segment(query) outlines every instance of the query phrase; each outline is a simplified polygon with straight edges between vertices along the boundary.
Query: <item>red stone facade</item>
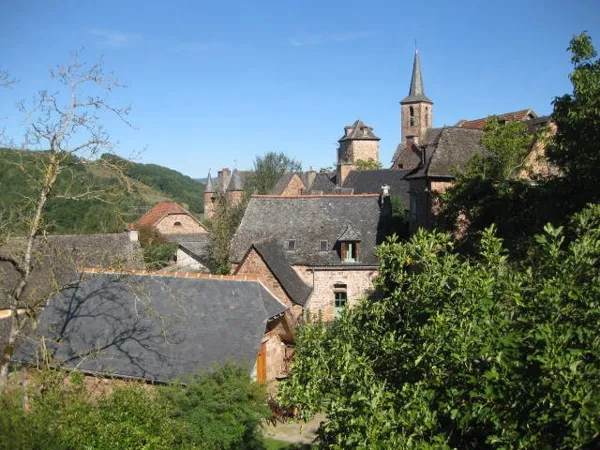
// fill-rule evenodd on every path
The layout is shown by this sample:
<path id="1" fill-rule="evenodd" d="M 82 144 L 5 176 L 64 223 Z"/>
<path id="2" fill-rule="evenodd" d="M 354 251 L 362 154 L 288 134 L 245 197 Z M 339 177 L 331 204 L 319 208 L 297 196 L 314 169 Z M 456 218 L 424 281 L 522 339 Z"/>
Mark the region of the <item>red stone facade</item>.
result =
<path id="1" fill-rule="evenodd" d="M 166 235 L 169 234 L 200 234 L 207 233 L 207 230 L 193 217 L 187 214 L 169 214 L 163 218 L 157 223 L 155 224 L 155 228 L 161 233 Z"/>
<path id="2" fill-rule="evenodd" d="M 294 195 L 301 195 L 305 188 L 304 184 L 298 175 L 294 174 L 290 180 L 288 184 L 282 192 L 281 195 L 285 196 Z"/>

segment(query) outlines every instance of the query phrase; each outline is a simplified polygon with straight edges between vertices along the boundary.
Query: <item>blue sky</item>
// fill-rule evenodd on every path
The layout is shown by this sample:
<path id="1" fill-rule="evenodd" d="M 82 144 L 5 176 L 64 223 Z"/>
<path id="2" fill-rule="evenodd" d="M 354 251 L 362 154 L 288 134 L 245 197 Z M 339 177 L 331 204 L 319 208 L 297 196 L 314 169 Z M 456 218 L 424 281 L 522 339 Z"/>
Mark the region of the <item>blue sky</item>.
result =
<path id="1" fill-rule="evenodd" d="M 302 161 L 304 168 L 330 166 L 334 162 L 336 145 L 345 125 L 359 118 L 372 126 L 381 139 L 380 158 L 386 167 L 400 138 L 398 101 L 407 94 L 416 38 L 420 50 L 426 95 L 434 101 L 434 126 L 451 125 L 462 119 L 469 119 L 531 107 L 540 114 L 550 114 L 552 97 L 569 92 L 570 57 L 566 50 L 571 37 L 587 29 L 596 47 L 600 49 L 600 7 L 598 0 L 471 2 L 431 1 L 271 1 L 115 2 L 1 0 L 3 25 L 0 29 L 0 67 L 21 81 L 8 90 L 0 91 L 0 125 L 17 144 L 23 137 L 23 119 L 14 106 L 20 98 L 30 98 L 38 89 L 56 90 L 47 70 L 59 63 L 68 63 L 72 51 L 83 48 L 83 59 L 92 62 L 102 56 L 107 70 L 115 73 L 128 87 L 112 94 L 114 105 L 131 104 L 134 130 L 108 119 L 106 126 L 117 143 L 116 153 L 127 157 L 143 150 L 137 161 L 165 165 L 197 178 L 224 167 L 250 168 L 256 155 L 279 150 Z"/>

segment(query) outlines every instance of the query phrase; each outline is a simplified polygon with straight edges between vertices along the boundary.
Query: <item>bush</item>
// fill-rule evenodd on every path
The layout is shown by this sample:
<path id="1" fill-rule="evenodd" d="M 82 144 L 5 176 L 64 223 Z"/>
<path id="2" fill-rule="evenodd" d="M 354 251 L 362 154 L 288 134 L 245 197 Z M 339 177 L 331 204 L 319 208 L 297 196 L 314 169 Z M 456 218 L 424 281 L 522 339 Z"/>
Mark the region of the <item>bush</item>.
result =
<path id="1" fill-rule="evenodd" d="M 257 431 L 268 410 L 265 406 L 266 395 L 262 387 L 252 382 L 244 370 L 234 367 L 226 367 L 211 373 L 201 373 L 186 386 L 178 385 L 151 387 L 143 383 L 129 382 L 109 394 L 90 396 L 80 374 L 73 374 L 66 385 L 62 372 L 44 372 L 36 384 L 24 394 L 19 390 L 9 391 L 0 397 L 0 449 L 22 450 L 37 449 L 61 450 L 74 449 L 157 449 L 172 448 L 195 449 L 247 449 L 260 447 Z M 23 398 L 27 398 L 27 406 L 23 408 Z"/>
<path id="2" fill-rule="evenodd" d="M 531 251 L 531 258 L 523 262 L 510 261 L 493 227 L 483 233 L 477 258 L 463 258 L 455 252 L 449 234 L 419 230 L 407 243 L 388 241 L 379 248 L 381 267 L 377 283 L 384 297 L 362 302 L 329 328 L 319 324 L 305 326 L 297 335 L 297 350 L 291 378 L 282 385 L 283 400 L 301 407 L 306 415 L 320 410 L 328 414 L 328 421 L 320 430 L 323 448 L 482 449 L 578 449 L 600 430 L 600 339 L 597 329 L 600 318 L 600 205 L 593 205 L 574 217 L 568 230 L 547 225 Z"/>

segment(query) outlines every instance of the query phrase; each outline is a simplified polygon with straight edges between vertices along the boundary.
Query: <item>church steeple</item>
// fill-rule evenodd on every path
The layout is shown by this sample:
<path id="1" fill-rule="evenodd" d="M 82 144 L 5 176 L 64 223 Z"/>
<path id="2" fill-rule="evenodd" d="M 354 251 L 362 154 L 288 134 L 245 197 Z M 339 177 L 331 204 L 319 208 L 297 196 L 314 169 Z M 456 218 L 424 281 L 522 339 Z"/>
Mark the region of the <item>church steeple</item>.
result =
<path id="1" fill-rule="evenodd" d="M 409 138 L 416 142 L 423 141 L 424 136 L 427 129 L 432 127 L 433 107 L 433 103 L 425 94 L 419 53 L 415 48 L 415 53 L 410 86 L 408 96 L 401 101 L 401 133 L 402 143 L 406 145 Z"/>

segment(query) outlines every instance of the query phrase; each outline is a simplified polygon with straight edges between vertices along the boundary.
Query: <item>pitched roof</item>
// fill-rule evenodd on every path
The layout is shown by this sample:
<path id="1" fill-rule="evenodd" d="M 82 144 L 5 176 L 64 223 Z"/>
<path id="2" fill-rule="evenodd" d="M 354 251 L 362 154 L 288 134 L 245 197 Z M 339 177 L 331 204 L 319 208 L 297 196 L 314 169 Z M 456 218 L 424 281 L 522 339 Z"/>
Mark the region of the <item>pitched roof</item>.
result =
<path id="1" fill-rule="evenodd" d="M 212 179 L 210 173 L 209 171 L 205 185 L 204 193 L 213 193 L 214 191 L 214 189 Z"/>
<path id="2" fill-rule="evenodd" d="M 340 242 L 344 242 L 361 241 L 361 236 L 360 232 L 355 229 L 351 224 L 348 224 L 337 240 Z"/>
<path id="3" fill-rule="evenodd" d="M 386 184 L 390 186 L 390 195 L 401 197 L 408 207 L 409 195 L 409 184 L 404 178 L 410 171 L 406 170 L 378 169 L 376 170 L 352 171 L 346 178 L 341 188 L 351 188 L 355 194 L 367 194 L 365 193 L 377 194 L 381 193 L 382 186 Z"/>
<path id="4" fill-rule="evenodd" d="M 343 137 L 339 139 L 339 142 L 350 140 L 381 140 L 373 132 L 373 128 L 365 124 L 360 120 L 356 120 L 353 124 L 345 127 L 346 133 Z"/>
<path id="5" fill-rule="evenodd" d="M 401 102 L 402 103 L 424 102 L 433 103 L 425 94 L 424 91 L 422 75 L 418 50 L 416 49 L 413 63 L 413 67 L 412 71 L 411 82 L 408 96 L 404 98 Z"/>
<path id="6" fill-rule="evenodd" d="M 423 142 L 419 142 L 419 146 L 410 146 L 408 147 L 402 142 L 398 145 L 391 162 L 395 165 L 402 164 L 404 169 L 414 169 L 421 161 L 421 149 L 420 147 L 434 144 L 439 138 L 439 136 L 443 128 L 430 128 L 425 131 Z"/>
<path id="7" fill-rule="evenodd" d="M 186 234 L 169 234 L 165 237 L 172 242 L 176 242 L 179 246 L 189 254 L 195 257 L 197 260 L 206 264 L 209 258 L 208 248 L 209 240 L 209 233 L 190 233 Z"/>
<path id="8" fill-rule="evenodd" d="M 313 181 L 308 188 L 308 194 L 329 194 L 333 193 L 335 188 L 335 184 L 331 180 L 330 175 L 326 173 L 316 173 Z"/>
<path id="9" fill-rule="evenodd" d="M 251 248 L 253 248 L 257 251 L 290 298 L 297 304 L 304 306 L 312 291 L 310 287 L 303 282 L 295 270 L 289 264 L 286 260 L 284 252 L 282 247 L 278 245 L 276 241 L 269 240 L 253 244 Z"/>
<path id="10" fill-rule="evenodd" d="M 162 202 L 155 206 L 149 211 L 139 219 L 136 221 L 137 225 L 144 225 L 155 226 L 164 218 L 169 215 L 176 214 L 184 214 L 188 215 L 193 218 L 193 215 L 177 203 Z"/>
<path id="11" fill-rule="evenodd" d="M 352 224 L 360 232 L 362 239 L 361 264 L 376 265 L 377 261 L 374 248 L 382 237 L 378 235 L 381 215 L 378 195 L 304 195 L 300 196 L 253 196 L 249 202 L 242 220 L 231 242 L 231 262 L 239 263 L 251 245 L 266 240 L 272 240 L 281 249 L 286 249 L 289 240 L 295 240 L 295 251 L 284 251 L 287 262 L 292 265 L 334 266 L 342 264 L 339 253 L 333 245 L 348 224 Z M 329 252 L 320 252 L 320 240 L 326 240 L 329 244 Z"/>
<path id="12" fill-rule="evenodd" d="M 295 172 L 285 172 L 279 179 L 273 187 L 270 192 L 270 194 L 275 195 L 281 195 L 292 179 L 296 174 Z"/>
<path id="13" fill-rule="evenodd" d="M 497 115 L 498 119 L 502 121 L 525 121 L 538 118 L 537 114 L 531 109 L 524 109 L 522 110 L 516 111 Z M 483 130 L 487 122 L 489 115 L 488 117 L 471 120 L 463 120 L 459 121 L 456 125 L 457 127 L 468 128 Z"/>
<path id="14" fill-rule="evenodd" d="M 45 338 L 48 349 L 58 364 L 90 373 L 108 374 L 120 377 L 130 377 L 163 382 L 195 373 L 200 369 L 211 370 L 215 364 L 222 365 L 228 362 L 244 365 L 250 372 L 254 365 L 268 319 L 284 312 L 287 308 L 271 295 L 259 282 L 200 278 L 192 279 L 164 276 L 146 276 L 115 274 L 101 274 L 86 282 L 82 282 L 52 299 L 42 314 L 38 330 Z M 22 345 L 16 353 L 14 359 L 21 362 L 35 362 L 36 346 L 30 341 Z"/>
<path id="15" fill-rule="evenodd" d="M 227 187 L 228 192 L 229 191 L 240 191 L 244 189 L 243 186 L 240 173 L 237 169 L 234 169 L 231 178 Z"/>
<path id="16" fill-rule="evenodd" d="M 133 269 L 144 268 L 139 243 L 130 241 L 127 233 L 117 233 L 113 234 L 65 235 L 51 235 L 37 238 L 34 245 L 33 256 L 34 266 L 27 286 L 22 297 L 25 304 L 39 304 L 76 278 L 77 268 L 83 266 L 92 266 L 108 268 Z M 0 309 L 8 308 L 8 302 L 9 294 L 18 280 L 17 274 L 12 266 L 6 262 L 0 262 Z M 0 254 L 19 259 L 23 257 L 25 250 L 26 238 L 13 238 L 0 248 Z"/>
<path id="17" fill-rule="evenodd" d="M 481 138 L 483 134 L 482 130 L 454 127 L 444 127 L 440 132 L 436 141 L 426 146 L 421 147 L 421 151 L 425 150 L 425 164 L 420 166 L 417 170 L 406 177 L 408 179 L 420 178 L 425 176 L 434 177 L 450 178 L 454 177 L 454 171 L 464 168 L 474 153 L 484 153 L 485 150 L 481 143 Z"/>

